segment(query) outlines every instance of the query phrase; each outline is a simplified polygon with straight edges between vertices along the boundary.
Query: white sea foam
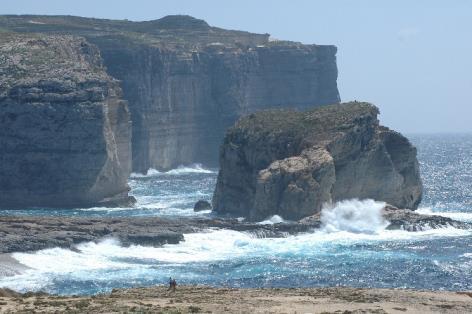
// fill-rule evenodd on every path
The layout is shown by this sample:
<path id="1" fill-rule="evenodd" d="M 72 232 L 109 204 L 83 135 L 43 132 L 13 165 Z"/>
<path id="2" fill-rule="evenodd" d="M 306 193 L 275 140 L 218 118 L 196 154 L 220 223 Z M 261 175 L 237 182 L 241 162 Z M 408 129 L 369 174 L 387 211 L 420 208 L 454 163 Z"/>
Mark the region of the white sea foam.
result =
<path id="1" fill-rule="evenodd" d="M 86 212 L 112 212 L 127 211 L 131 209 L 133 209 L 129 207 L 92 207 L 88 208 L 82 208 L 78 209 L 78 210 Z"/>
<path id="2" fill-rule="evenodd" d="M 161 247 L 146 247 L 135 245 L 128 247 L 123 247 L 115 240 L 107 240 L 97 243 L 87 243 L 79 245 L 77 251 L 56 248 L 43 250 L 33 253 L 15 253 L 11 256 L 33 270 L 48 273 L 58 273 L 93 270 L 108 268 L 118 269 L 132 267 L 133 263 L 123 259 L 141 259 L 164 263 L 184 263 L 207 262 L 225 260 L 241 257 L 248 257 L 282 255 L 315 255 L 334 245 L 352 245 L 357 243 L 408 240 L 421 240 L 452 236 L 470 235 L 469 231 L 451 228 L 414 232 L 410 232 L 398 230 L 392 231 L 386 230 L 378 234 L 366 233 L 352 233 L 347 231 L 329 232 L 321 231 L 282 238 L 256 238 L 247 233 L 229 230 L 212 230 L 200 233 L 186 234 L 184 241 L 176 245 L 165 245 Z"/>
<path id="3" fill-rule="evenodd" d="M 116 267 L 126 267 L 122 262 L 117 262 L 116 258 L 138 258 L 151 259 L 162 262 L 176 263 L 199 262 L 228 259 L 239 256 L 250 256 L 272 254 L 309 254 L 319 248 L 341 243 L 346 244 L 370 241 L 424 240 L 441 237 L 471 235 L 471 231 L 452 228 L 445 228 L 414 232 L 410 232 L 399 230 L 384 230 L 385 221 L 378 217 L 378 210 L 382 207 L 382 203 L 368 200 L 364 201 L 353 200 L 340 202 L 335 206 L 323 210 L 323 229 L 310 233 L 301 234 L 284 238 L 257 238 L 248 233 L 224 229 L 210 230 L 206 232 L 186 234 L 184 241 L 176 245 L 165 245 L 157 248 L 137 246 L 121 247 L 116 240 L 107 240 L 97 243 L 88 243 L 79 245 L 77 252 L 64 249 L 52 249 L 42 250 L 35 253 L 14 253 L 13 257 L 27 266 L 45 271 L 71 271 L 78 268 L 83 269 L 92 269 L 111 266 Z M 58 255 L 64 258 L 58 261 Z M 361 220 L 366 219 L 366 224 Z M 366 213 L 362 213 L 363 208 Z"/>
<path id="4" fill-rule="evenodd" d="M 259 224 L 264 225 L 269 225 L 281 223 L 284 223 L 285 221 L 281 216 L 277 215 L 273 215 L 273 216 L 267 219 L 263 221 L 257 223 Z"/>
<path id="5" fill-rule="evenodd" d="M 228 230 L 213 230 L 208 232 L 185 235 L 185 241 L 176 245 L 166 245 L 157 248 L 140 246 L 122 247 L 117 241 L 109 240 L 98 243 L 88 243 L 79 245 L 78 252 L 59 248 L 44 250 L 33 253 L 16 253 L 12 256 L 23 264 L 32 268 L 19 275 L 0 279 L 0 287 L 7 287 L 17 290 L 40 290 L 54 284 L 54 278 L 66 277 L 70 280 L 84 281 L 88 280 L 95 281 L 125 280 L 130 276 L 149 276 L 150 274 L 166 276 L 168 267 L 191 263 L 217 263 L 223 261 L 280 257 L 278 258 L 290 257 L 315 258 L 319 255 L 332 254 L 336 246 L 344 246 L 343 250 L 360 243 L 371 243 L 387 241 L 416 240 L 430 240 L 438 237 L 466 235 L 466 231 L 451 228 L 431 230 L 422 232 L 386 231 L 377 234 L 353 233 L 345 231 L 333 232 L 326 232 L 322 231 L 283 238 L 256 238 L 247 233 Z"/>
<path id="6" fill-rule="evenodd" d="M 91 242 L 85 243 L 78 246 L 78 251 L 66 249 L 56 248 L 42 250 L 35 253 L 13 253 L 12 256 L 23 264 L 33 269 L 39 270 L 43 272 L 68 272 L 84 270 L 92 270 L 110 268 L 119 268 L 126 267 L 126 264 L 115 262 L 109 259 L 113 256 L 114 248 L 120 247 L 119 241 L 112 239 L 107 239 L 99 243 Z"/>
<path id="7" fill-rule="evenodd" d="M 383 219 L 381 212 L 385 205 L 385 202 L 377 202 L 373 200 L 360 200 L 355 199 L 338 202 L 334 205 L 325 205 L 321 213 L 321 221 L 323 226 L 323 230 L 327 232 L 331 232 L 346 231 L 356 233 L 369 233 L 374 234 L 384 230 L 387 225 L 388 227 L 388 222 Z"/>
<path id="8" fill-rule="evenodd" d="M 132 178 L 155 177 L 163 175 L 181 175 L 193 173 L 198 173 L 207 174 L 216 173 L 216 171 L 204 168 L 201 164 L 193 164 L 189 166 L 180 166 L 175 169 L 163 172 L 160 171 L 152 168 L 149 169 L 146 174 L 134 173 L 131 174 L 131 178 Z"/>
<path id="9" fill-rule="evenodd" d="M 165 245 L 161 247 L 145 247 L 137 245 L 123 248 L 118 241 L 110 239 L 97 243 L 87 243 L 79 245 L 77 251 L 56 248 L 43 250 L 32 253 L 14 253 L 12 257 L 30 268 L 20 275 L 0 279 L 0 287 L 7 287 L 18 290 L 39 290 L 50 284 L 52 279 L 60 276 L 80 280 L 110 280 L 116 276 L 117 280 L 125 280 L 131 273 L 135 276 L 142 276 L 151 272 L 166 275 L 166 266 L 183 265 L 190 263 L 202 263 L 206 264 L 222 261 L 254 259 L 271 257 L 286 258 L 315 258 L 321 254 L 332 254 L 341 247 L 345 250 L 360 244 L 382 245 L 386 242 L 407 241 L 411 247 L 417 241 L 432 240 L 445 237 L 470 236 L 472 231 L 452 228 L 445 228 L 414 232 L 384 229 L 386 222 L 379 217 L 383 204 L 369 200 L 352 200 L 341 202 L 334 206 L 324 208 L 322 216 L 323 228 L 314 232 L 281 238 L 257 238 L 248 233 L 222 229 L 184 235 L 185 241 L 175 245 Z"/>
<path id="10" fill-rule="evenodd" d="M 431 207 L 423 207 L 416 210 L 417 213 L 427 215 L 435 215 L 453 219 L 456 220 L 466 222 L 472 222 L 472 213 L 470 212 L 453 212 L 437 211 L 433 211 Z"/>

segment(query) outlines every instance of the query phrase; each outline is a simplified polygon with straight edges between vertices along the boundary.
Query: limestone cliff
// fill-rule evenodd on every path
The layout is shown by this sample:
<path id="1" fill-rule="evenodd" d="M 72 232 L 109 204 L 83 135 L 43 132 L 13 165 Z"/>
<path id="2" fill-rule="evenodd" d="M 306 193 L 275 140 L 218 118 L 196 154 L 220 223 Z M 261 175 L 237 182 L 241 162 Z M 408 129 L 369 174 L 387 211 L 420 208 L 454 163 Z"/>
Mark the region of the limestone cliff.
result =
<path id="1" fill-rule="evenodd" d="M 121 90 L 117 82 L 106 73 L 102 65 L 98 49 L 81 38 L 66 36 L 24 35 L 0 32 L 0 120 L 1 124 L 0 141 L 0 207 L 44 206 L 53 207 L 90 206 L 111 203 L 129 202 L 127 179 L 131 169 L 131 127 L 127 104 L 121 97 Z"/>
<path id="2" fill-rule="evenodd" d="M 133 125 L 133 170 L 143 172 L 151 167 L 165 170 L 181 164 L 202 163 L 210 167 L 217 164 L 218 148 L 226 130 L 241 116 L 262 109 L 281 107 L 308 108 L 314 106 L 340 102 L 337 87 L 336 46 L 303 45 L 299 43 L 280 41 L 269 41 L 269 35 L 227 30 L 209 26 L 206 22 L 187 16 L 168 16 L 155 21 L 139 22 L 93 19 L 65 16 L 2 16 L 0 20 L 0 27 L 20 32 L 35 32 L 83 35 L 90 42 L 98 46 L 109 74 L 121 81 L 124 97 L 129 103 Z"/>
<path id="3" fill-rule="evenodd" d="M 323 203 L 355 198 L 364 199 L 368 198 L 386 202 L 400 208 L 416 209 L 421 199 L 422 187 L 416 155 L 416 150 L 405 137 L 398 133 L 380 125 L 377 118 L 378 108 L 368 103 L 351 102 L 345 104 L 326 106 L 304 112 L 283 110 L 265 111 L 250 115 L 238 121 L 227 133 L 220 154 L 220 162 L 221 166 L 213 199 L 213 209 L 218 212 L 245 216 L 252 220 L 259 220 L 276 214 L 288 219 L 299 219 L 320 212 Z"/>

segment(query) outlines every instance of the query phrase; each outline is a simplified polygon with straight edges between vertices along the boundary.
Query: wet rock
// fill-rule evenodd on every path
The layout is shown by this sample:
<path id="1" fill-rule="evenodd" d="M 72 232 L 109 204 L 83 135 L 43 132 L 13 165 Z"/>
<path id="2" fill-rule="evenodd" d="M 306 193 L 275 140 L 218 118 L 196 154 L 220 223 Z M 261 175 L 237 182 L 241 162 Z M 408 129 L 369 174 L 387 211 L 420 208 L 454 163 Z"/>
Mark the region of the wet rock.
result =
<path id="1" fill-rule="evenodd" d="M 34 251 L 56 247 L 67 248 L 76 250 L 78 244 L 112 238 L 118 240 L 123 246 L 136 245 L 157 246 L 168 243 L 175 244 L 183 240 L 183 233 L 195 232 L 198 228 L 193 226 L 187 222 L 175 222 L 152 217 L 140 218 L 86 218 L 64 217 L 18 217 L 0 217 L 0 253 Z"/>
<path id="2" fill-rule="evenodd" d="M 392 206 L 386 206 L 383 211 L 383 216 L 389 223 L 386 229 L 393 230 L 401 230 L 412 231 L 412 232 L 425 230 L 443 228 L 452 227 L 460 229 L 472 229 L 472 223 L 457 221 L 450 218 L 437 215 L 427 215 L 419 214 L 407 209 L 399 209 Z"/>
<path id="3" fill-rule="evenodd" d="M 196 202 L 194 206 L 194 211 L 196 212 L 200 211 L 211 210 L 212 209 L 211 205 L 208 201 L 202 200 L 200 200 Z"/>
<path id="4" fill-rule="evenodd" d="M 290 234 L 309 231 L 320 226 L 320 221 L 315 221 L 304 223 L 287 223 L 271 225 L 262 225 L 250 222 L 242 223 L 235 219 L 206 219 L 198 218 L 173 220 L 154 217 L 113 218 L 39 217 L 18 217 L 0 217 L 0 253 L 22 252 L 33 251 L 56 247 L 66 248 L 76 250 L 78 244 L 93 241 L 101 241 L 105 239 L 116 239 L 120 245 L 127 246 L 131 245 L 158 246 L 165 244 L 176 244 L 184 240 L 183 234 L 205 231 L 209 228 L 229 229 L 244 232 L 248 232 L 258 237 L 284 237 Z"/>
<path id="5" fill-rule="evenodd" d="M 166 231 L 164 232 L 138 233 L 139 234 L 120 234 L 119 237 L 121 244 L 125 246 L 134 245 L 150 246 L 155 247 L 160 246 L 166 244 L 178 244 L 179 242 L 184 240 L 183 234 L 176 232 Z"/>
<path id="6" fill-rule="evenodd" d="M 0 288 L 0 297 L 5 298 L 19 297 L 23 295 L 22 294 L 8 288 Z"/>

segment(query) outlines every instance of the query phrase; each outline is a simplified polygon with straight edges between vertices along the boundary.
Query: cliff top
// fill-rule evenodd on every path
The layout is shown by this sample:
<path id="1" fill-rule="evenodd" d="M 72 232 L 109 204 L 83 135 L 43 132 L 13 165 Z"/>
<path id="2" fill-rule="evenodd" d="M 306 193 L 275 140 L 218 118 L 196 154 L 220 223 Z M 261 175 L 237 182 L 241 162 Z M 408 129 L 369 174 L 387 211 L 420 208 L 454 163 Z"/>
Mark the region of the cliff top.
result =
<path id="1" fill-rule="evenodd" d="M 242 118 L 228 132 L 229 135 L 238 133 L 247 135 L 253 138 L 258 138 L 267 137 L 276 138 L 284 134 L 289 137 L 302 137 L 322 133 L 327 134 L 354 127 L 360 119 L 368 118 L 375 120 L 379 112 L 378 108 L 370 103 L 353 101 L 355 102 L 350 102 L 319 107 L 306 111 L 284 110 L 269 110 L 257 112 Z"/>
<path id="2" fill-rule="evenodd" d="M 180 48 L 185 47 L 193 49 L 209 45 L 223 45 L 229 47 L 236 47 L 247 46 L 251 47 L 262 46 L 288 46 L 292 45 L 301 46 L 300 43 L 285 41 L 269 41 L 269 34 L 259 34 L 242 31 L 224 29 L 210 26 L 205 21 L 184 15 L 170 15 L 156 20 L 135 22 L 127 20 L 116 20 L 88 18 L 73 16 L 20 15 L 0 15 L 0 31 L 31 32 L 78 35 L 87 37 L 114 38 L 118 37 L 123 40 L 171 48 L 178 46 Z"/>
<path id="3" fill-rule="evenodd" d="M 99 52 L 95 46 L 87 43 L 85 39 L 72 36 L 58 35 L 24 34 L 0 32 L 0 97 L 14 86 L 47 86 L 51 88 L 56 85 L 64 88 L 79 83 L 106 81 L 110 79 L 103 69 Z"/>

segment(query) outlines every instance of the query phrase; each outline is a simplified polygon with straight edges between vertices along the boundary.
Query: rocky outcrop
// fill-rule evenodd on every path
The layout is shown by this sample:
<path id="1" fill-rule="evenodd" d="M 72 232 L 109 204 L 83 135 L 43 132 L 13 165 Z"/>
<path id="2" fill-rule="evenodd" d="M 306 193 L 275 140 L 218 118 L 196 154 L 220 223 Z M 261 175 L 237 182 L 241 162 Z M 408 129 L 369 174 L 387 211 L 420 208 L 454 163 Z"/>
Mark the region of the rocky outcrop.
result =
<path id="1" fill-rule="evenodd" d="M 3 32 L 0 37 L 0 118 L 2 129 L 0 133 L 0 207 L 17 207 L 34 206 L 57 207 L 88 206 L 129 203 L 127 179 L 131 169 L 131 151 L 130 147 L 131 129 L 127 104 L 121 97 L 121 90 L 117 81 L 109 76 L 104 70 L 98 49 L 81 38 L 65 36 L 23 35 Z"/>
<path id="2" fill-rule="evenodd" d="M 220 154 L 220 162 L 221 166 L 213 199 L 213 207 L 216 212 L 245 216 L 252 220 L 260 220 L 276 214 L 286 219 L 297 220 L 320 212 L 324 203 L 354 198 L 384 201 L 399 208 L 416 209 L 421 199 L 422 188 L 415 148 L 401 134 L 379 125 L 377 107 L 367 103 L 352 102 L 339 105 L 326 106 L 305 112 L 282 110 L 260 112 L 241 119 L 227 132 Z"/>
<path id="3" fill-rule="evenodd" d="M 301 232 L 307 232 L 320 226 L 319 218 L 305 223 L 295 223 L 264 225 L 248 222 L 240 222 L 235 219 L 200 219 L 194 218 L 168 219 L 156 217 L 117 217 L 113 218 L 95 217 L 40 217 L 12 216 L 10 217 L 0 217 L 0 253 L 25 252 L 57 247 L 75 249 L 76 245 L 84 242 L 97 241 L 112 238 L 119 240 L 122 245 L 159 246 L 165 244 L 175 244 L 185 239 L 183 235 L 195 232 L 206 232 L 210 228 L 228 229 L 250 233 L 258 237 L 282 237 Z"/>
<path id="4" fill-rule="evenodd" d="M 74 249 L 77 244 L 111 238 L 119 240 L 122 245 L 137 244 L 151 246 L 157 246 L 167 243 L 176 244 L 183 239 L 183 233 L 193 232 L 196 228 L 183 223 L 175 227 L 178 222 L 166 221 L 157 217 L 135 218 L 88 218 L 66 217 L 37 217 L 13 216 L 0 218 L 0 253 L 25 252 L 57 247 Z"/>
<path id="5" fill-rule="evenodd" d="M 212 210 L 211 205 L 208 201 L 204 200 L 200 200 L 196 202 L 194 206 L 194 211 L 196 212 L 208 210 Z"/>
<path id="6" fill-rule="evenodd" d="M 150 167 L 162 170 L 173 168 L 181 164 L 200 163 L 209 166 L 217 165 L 218 149 L 226 130 L 241 116 L 263 109 L 288 106 L 301 109 L 340 102 L 337 87 L 336 46 L 305 45 L 293 42 L 269 41 L 269 35 L 227 30 L 209 26 L 206 22 L 187 16 L 169 16 L 155 21 L 139 22 L 105 20 L 58 16 L 4 16 L 0 21 L 0 27 L 20 32 L 35 32 L 73 34 L 86 37 L 88 41 L 98 46 L 109 74 L 121 81 L 125 99 L 129 101 L 133 127 L 132 151 L 134 172 L 144 172 Z"/>
<path id="7" fill-rule="evenodd" d="M 404 230 L 412 232 L 434 229 L 453 227 L 457 229 L 472 229 L 472 223 L 468 222 L 454 220 L 450 218 L 438 215 L 429 215 L 419 214 L 413 211 L 406 209 L 399 209 L 395 207 L 387 205 L 382 212 L 383 218 L 389 222 L 387 229 L 392 230 Z"/>
<path id="8" fill-rule="evenodd" d="M 313 232 L 318 229 L 326 227 L 322 224 L 320 212 L 299 221 L 289 221 L 272 224 L 264 224 L 230 218 L 193 218 L 169 219 L 154 217 L 56 217 L 46 216 L 42 217 L 20 216 L 0 217 L 0 274 L 8 272 L 1 264 L 5 265 L 5 259 L 2 260 L 2 253 L 25 252 L 57 247 L 75 249 L 77 245 L 84 242 L 95 241 L 112 238 L 119 240 L 122 245 L 159 246 L 165 244 L 175 244 L 184 240 L 184 234 L 199 232 L 205 232 L 209 229 L 226 229 L 249 233 L 254 237 L 263 238 L 278 238 L 301 233 Z M 432 215 L 421 215 L 409 210 L 399 209 L 388 206 L 382 210 L 382 217 L 388 221 L 387 229 L 400 229 L 412 232 L 437 228 L 453 227 L 460 229 L 472 229 L 472 223 L 458 221 L 444 217 Z"/>

